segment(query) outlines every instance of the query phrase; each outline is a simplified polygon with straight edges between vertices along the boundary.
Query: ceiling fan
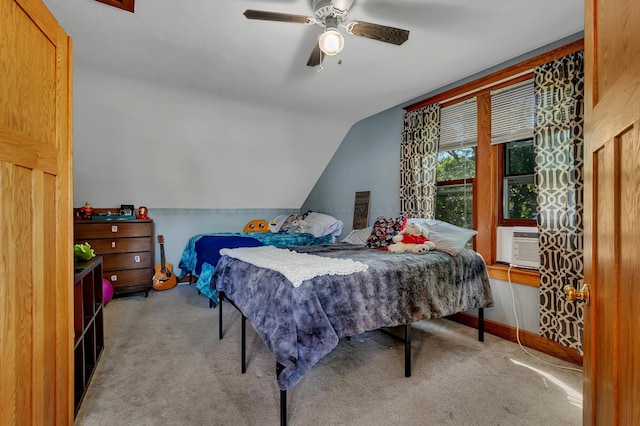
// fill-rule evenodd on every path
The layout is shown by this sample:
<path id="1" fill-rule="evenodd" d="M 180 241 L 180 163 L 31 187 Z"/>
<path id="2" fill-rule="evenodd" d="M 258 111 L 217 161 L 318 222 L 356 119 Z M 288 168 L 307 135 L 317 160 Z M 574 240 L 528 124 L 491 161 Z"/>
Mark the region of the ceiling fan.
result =
<path id="1" fill-rule="evenodd" d="M 360 21 L 347 21 L 348 13 L 355 0 L 311 0 L 314 13 L 311 17 L 306 16 L 248 9 L 243 13 L 247 19 L 252 19 L 296 23 L 310 25 L 315 24 L 325 29 L 317 39 L 306 66 L 316 66 L 321 64 L 325 55 L 333 56 L 341 52 L 344 46 L 344 39 L 338 28 L 342 27 L 349 34 L 397 45 L 403 44 L 409 38 L 409 31 L 397 28 Z"/>

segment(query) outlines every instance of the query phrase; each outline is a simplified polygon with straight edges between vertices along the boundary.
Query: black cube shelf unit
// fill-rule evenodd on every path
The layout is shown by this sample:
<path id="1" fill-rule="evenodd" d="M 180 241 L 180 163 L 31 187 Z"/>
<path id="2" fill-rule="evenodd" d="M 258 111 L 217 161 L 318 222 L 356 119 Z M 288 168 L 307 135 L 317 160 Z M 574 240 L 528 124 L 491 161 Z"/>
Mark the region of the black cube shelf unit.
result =
<path id="1" fill-rule="evenodd" d="M 102 272 L 102 257 L 97 257 L 87 262 L 75 262 L 74 298 L 74 415 L 77 413 L 96 366 L 104 348 L 104 332 Z"/>

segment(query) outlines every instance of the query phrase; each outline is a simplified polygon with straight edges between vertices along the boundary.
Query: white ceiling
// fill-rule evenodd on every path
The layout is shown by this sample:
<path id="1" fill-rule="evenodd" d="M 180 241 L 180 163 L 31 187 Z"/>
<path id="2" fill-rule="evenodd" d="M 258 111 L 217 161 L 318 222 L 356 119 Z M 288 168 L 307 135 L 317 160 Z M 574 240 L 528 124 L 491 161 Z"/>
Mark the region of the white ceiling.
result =
<path id="1" fill-rule="evenodd" d="M 74 86 L 74 199 L 104 206 L 118 205 L 124 197 L 153 207 L 224 208 L 300 208 L 351 128 L 358 121 L 485 70 L 583 30 L 583 0 L 355 0 L 348 18 L 410 30 L 409 40 L 398 46 L 346 34 L 341 66 L 337 57 L 325 57 L 322 71 L 305 65 L 321 30 L 319 26 L 245 19 L 243 11 L 252 9 L 310 16 L 312 0 L 136 0 L 134 14 L 93 0 L 43 0 L 73 40 Z M 101 151 L 106 155 L 120 155 L 112 162 L 130 173 L 116 174 L 102 163 Z M 207 182 L 225 182 L 234 175 L 234 190 Z M 264 188 L 278 188 L 278 191 L 256 191 L 256 181 Z M 169 157 L 174 168 L 164 167 Z"/>
<path id="2" fill-rule="evenodd" d="M 346 34 L 341 66 L 337 57 L 325 57 L 322 72 L 305 65 L 320 30 L 319 26 L 245 19 L 243 15 L 245 8 L 312 16 L 311 0 L 137 0 L 134 14 L 91 0 L 43 0 L 74 41 L 74 63 L 79 66 L 94 67 L 159 84 L 186 85 L 217 97 L 264 104 L 270 107 L 327 114 L 354 122 L 517 56 L 583 30 L 583 0 L 355 0 L 348 18 L 402 28 L 410 31 L 409 40 L 401 47 Z"/>

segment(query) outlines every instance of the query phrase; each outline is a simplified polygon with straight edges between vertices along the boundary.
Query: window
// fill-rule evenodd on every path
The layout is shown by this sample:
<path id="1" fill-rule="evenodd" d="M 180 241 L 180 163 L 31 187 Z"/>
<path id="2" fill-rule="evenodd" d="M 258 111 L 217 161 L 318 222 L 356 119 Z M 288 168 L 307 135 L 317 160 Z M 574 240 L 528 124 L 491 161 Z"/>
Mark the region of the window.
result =
<path id="1" fill-rule="evenodd" d="M 514 269 L 509 276 L 506 268 L 495 266 L 497 246 L 494 229 L 500 225 L 513 226 L 535 226 L 535 219 L 504 219 L 503 197 L 504 171 L 504 151 L 520 142 L 533 139 L 534 114 L 527 113 L 520 115 L 527 118 L 529 126 L 494 126 L 496 117 L 496 96 L 505 91 L 516 88 L 533 79 L 533 68 L 584 48 L 584 40 L 578 40 L 571 43 L 496 72 L 437 94 L 407 107 L 409 111 L 437 103 L 441 103 L 441 134 L 436 209 L 436 217 L 452 220 L 462 217 L 469 223 L 470 210 L 473 214 L 473 228 L 479 232 L 474 239 L 474 249 L 480 253 L 488 264 L 490 277 L 506 281 L 509 277 L 522 284 L 539 286 L 539 278 L 535 272 Z M 461 114 L 461 117 L 477 117 L 476 144 L 473 157 L 468 156 L 467 171 L 472 170 L 465 180 L 457 174 L 458 183 L 445 172 L 453 168 L 453 164 L 444 164 L 447 160 L 463 165 L 462 154 L 458 151 L 460 143 L 449 147 L 443 147 L 446 119 L 449 108 L 460 104 L 473 96 L 476 109 L 472 114 Z M 522 193 L 529 182 L 522 183 L 526 173 L 517 173 L 523 169 L 516 167 L 509 178 L 520 178 L 506 182 L 513 188 L 518 186 Z M 465 216 L 456 213 L 462 199 L 466 200 L 468 212 Z M 452 126 L 453 133 L 463 130 L 464 125 Z M 518 208 L 515 202 L 513 209 L 508 215 L 513 217 Z M 534 108 L 532 95 L 529 102 L 520 103 Z M 513 155 L 517 156 L 520 147 L 515 146 Z M 502 112 L 509 112 L 510 108 L 501 108 Z M 470 186 L 474 188 L 461 197 Z M 457 204 L 449 198 L 457 198 Z M 473 158 L 474 168 L 470 167 Z M 535 161 L 532 155 L 529 160 Z"/>
<path id="2" fill-rule="evenodd" d="M 441 109 L 441 130 L 436 178 L 435 218 L 463 227 L 468 228 L 473 228 L 473 196 L 476 171 L 477 119 L 477 106 L 476 97 Z"/>
<path id="3" fill-rule="evenodd" d="M 504 144 L 502 148 L 503 169 L 502 190 L 502 222 L 504 223 L 510 220 L 535 220 L 536 216 L 536 195 L 534 177 L 535 155 L 534 157 L 533 139 L 509 142 Z"/>
<path id="4" fill-rule="evenodd" d="M 475 147 L 439 152 L 438 157 L 435 209 L 435 218 L 466 228 L 472 228 L 473 220 L 473 200 L 475 169 Z"/>
<path id="5" fill-rule="evenodd" d="M 511 85 L 491 93 L 491 145 L 498 145 L 498 153 L 500 164 L 498 168 L 499 186 L 499 205 L 498 224 L 503 225 L 520 225 L 535 226 L 536 212 L 536 199 L 534 170 L 535 166 L 535 156 L 533 142 L 534 114 L 535 102 L 533 80 L 529 80 Z"/>

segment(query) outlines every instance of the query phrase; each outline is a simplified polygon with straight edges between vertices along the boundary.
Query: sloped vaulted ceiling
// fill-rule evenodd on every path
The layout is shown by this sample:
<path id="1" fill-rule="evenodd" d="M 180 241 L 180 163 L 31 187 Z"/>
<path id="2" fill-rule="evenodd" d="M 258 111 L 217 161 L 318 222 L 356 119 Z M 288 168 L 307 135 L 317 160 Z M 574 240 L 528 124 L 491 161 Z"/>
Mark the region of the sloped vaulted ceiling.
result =
<path id="1" fill-rule="evenodd" d="M 248 20 L 242 15 L 246 8 L 311 16 L 311 0 L 188 0 L 137 0 L 134 14 L 91 0 L 43 0 L 73 39 L 75 74 L 81 84 L 89 71 L 210 98 L 212 103 L 246 104 L 254 112 L 260 108 L 270 110 L 270 119 L 282 121 L 278 124 L 254 122 L 255 132 L 245 137 L 258 153 L 272 131 L 280 149 L 288 147 L 302 153 L 312 152 L 316 163 L 310 167 L 305 161 L 291 161 L 286 168 L 288 176 L 279 174 L 279 181 L 297 177 L 282 199 L 264 198 L 245 203 L 229 198 L 224 203 L 297 208 L 301 204 L 352 124 L 364 118 L 512 58 L 583 30 L 583 0 L 355 0 L 349 18 L 410 30 L 409 39 L 401 47 L 345 34 L 345 48 L 339 57 L 325 57 L 322 71 L 305 65 L 321 28 L 314 25 Z M 82 156 L 81 141 L 83 113 L 75 110 L 75 144 Z M 269 183 L 268 172 L 256 163 L 249 180 Z M 87 100 L 77 93 L 76 109 L 87 105 Z"/>

